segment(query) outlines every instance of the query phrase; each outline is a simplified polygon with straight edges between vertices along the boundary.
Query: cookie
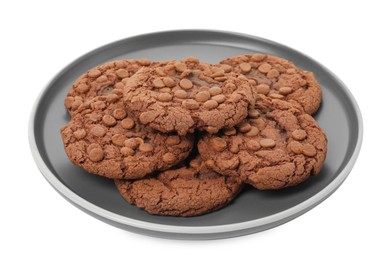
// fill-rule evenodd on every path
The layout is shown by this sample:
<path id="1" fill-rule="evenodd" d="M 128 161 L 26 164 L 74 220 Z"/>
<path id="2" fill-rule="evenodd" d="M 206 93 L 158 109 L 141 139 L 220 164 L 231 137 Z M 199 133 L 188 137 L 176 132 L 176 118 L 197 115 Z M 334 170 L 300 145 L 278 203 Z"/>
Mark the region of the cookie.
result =
<path id="1" fill-rule="evenodd" d="M 133 179 L 141 178 L 148 174 L 158 170 L 165 170 L 175 165 L 185 159 L 189 154 L 193 146 L 193 135 L 181 136 L 173 134 L 163 134 L 153 130 L 141 124 L 135 119 L 127 114 L 121 95 L 122 91 L 118 89 L 106 96 L 100 96 L 87 101 L 76 110 L 77 114 L 73 117 L 67 125 L 62 128 L 61 133 L 65 149 L 68 156 L 73 163 L 91 173 L 110 178 Z"/>
<path id="2" fill-rule="evenodd" d="M 116 187 L 127 202 L 145 210 L 149 213 L 156 215 L 179 216 L 186 217 L 200 215 L 216 210 L 229 203 L 236 195 L 239 192 L 242 185 L 238 178 L 222 176 L 206 168 L 198 157 L 190 162 L 190 166 L 162 172 L 153 177 L 134 181 L 119 180 L 115 180 Z"/>
<path id="3" fill-rule="evenodd" d="M 235 71 L 244 75 L 256 86 L 257 93 L 269 96 L 271 98 L 285 100 L 300 105 L 305 112 L 309 114 L 315 113 L 318 109 L 320 105 L 322 97 L 322 91 L 313 73 L 302 70 L 294 65 L 293 63 L 287 60 L 270 55 L 258 54 L 249 54 L 232 57 L 225 59 L 220 62 L 222 68 L 227 72 Z"/>
<path id="4" fill-rule="evenodd" d="M 74 115 L 78 108 L 86 101 L 97 96 L 104 96 L 110 94 L 112 90 L 116 88 L 121 89 L 124 87 L 123 81 L 131 76 L 144 66 L 149 66 L 154 63 L 148 60 L 142 59 L 140 60 L 120 60 L 109 62 L 91 69 L 77 79 L 69 91 L 64 101 L 65 106 L 71 115 Z"/>
<path id="5" fill-rule="evenodd" d="M 234 128 L 225 129 L 214 135 L 205 135 L 198 141 L 198 149 L 207 166 L 215 171 L 224 175 L 240 177 L 243 181 L 263 190 L 278 189 L 298 184 L 304 181 L 311 175 L 318 175 L 325 159 L 327 150 L 327 139 L 323 131 L 311 116 L 294 107 L 289 103 L 281 100 L 265 98 L 256 103 L 256 109 L 250 110 L 248 118 Z"/>
<path id="6" fill-rule="evenodd" d="M 152 128 L 165 133 L 176 132 L 180 135 L 194 132 L 195 129 L 204 130 L 211 133 L 217 133 L 221 128 L 235 126 L 247 116 L 248 106 L 255 104 L 256 94 L 246 77 L 233 73 L 227 73 L 222 69 L 209 64 L 200 62 L 194 58 L 188 58 L 179 62 L 173 61 L 154 68 L 145 67 L 141 69 L 125 83 L 124 100 L 129 111 L 144 124 Z"/>

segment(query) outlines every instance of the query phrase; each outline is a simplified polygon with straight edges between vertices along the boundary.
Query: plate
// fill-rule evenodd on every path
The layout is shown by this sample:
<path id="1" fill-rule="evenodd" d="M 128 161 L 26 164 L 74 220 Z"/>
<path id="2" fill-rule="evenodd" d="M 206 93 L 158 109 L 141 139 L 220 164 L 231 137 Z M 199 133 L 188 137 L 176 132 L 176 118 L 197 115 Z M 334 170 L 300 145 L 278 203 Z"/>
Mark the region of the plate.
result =
<path id="1" fill-rule="evenodd" d="M 363 131 L 362 119 L 358 105 L 346 86 L 329 70 L 311 58 L 286 46 L 259 37 L 229 32 L 201 30 L 185 30 L 161 32 L 137 36 L 114 42 L 92 51 L 77 59 L 57 74 L 42 91 L 33 107 L 29 127 L 29 140 L 33 156 L 39 169 L 50 184 L 66 199 L 85 212 L 107 223 L 126 230 L 158 237 L 186 239 L 208 239 L 223 238 L 244 235 L 272 228 L 293 219 L 311 209 L 331 195 L 343 182 L 352 168 L 360 151 Z M 277 191 L 261 191 L 248 187 L 229 205 L 215 212 L 201 216 L 184 218 L 180 217 L 153 216 L 138 208 L 130 205 L 120 196 L 111 180 L 90 174 L 73 165 L 66 156 L 60 134 L 60 128 L 68 122 L 70 118 L 63 104 L 64 97 L 74 80 L 90 68 L 109 61 L 119 59 L 133 59 L 146 58 L 154 60 L 182 59 L 192 55 L 205 62 L 216 63 L 224 58 L 245 53 L 265 53 L 275 55 L 293 61 L 297 66 L 314 72 L 323 89 L 323 102 L 319 110 L 314 116 L 320 125 L 324 129 L 329 140 L 327 158 L 320 174 L 297 186 Z"/>

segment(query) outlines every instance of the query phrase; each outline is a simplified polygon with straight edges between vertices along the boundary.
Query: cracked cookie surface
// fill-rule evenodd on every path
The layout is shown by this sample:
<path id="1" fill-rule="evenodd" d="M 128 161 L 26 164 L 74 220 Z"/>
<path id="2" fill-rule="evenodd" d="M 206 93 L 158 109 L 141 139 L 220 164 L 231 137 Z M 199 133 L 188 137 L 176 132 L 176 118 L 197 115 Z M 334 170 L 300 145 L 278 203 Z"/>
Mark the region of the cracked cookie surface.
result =
<path id="1" fill-rule="evenodd" d="M 181 136 L 173 134 L 164 134 L 151 129 L 141 124 L 127 113 L 122 98 L 122 90 L 118 89 L 112 91 L 110 95 L 96 97 L 87 101 L 78 108 L 77 113 L 66 126 L 62 128 L 61 133 L 66 153 L 71 161 L 76 165 L 91 173 L 110 178 L 137 179 L 157 170 L 165 170 L 179 163 L 188 156 L 193 146 L 193 135 Z"/>
<path id="2" fill-rule="evenodd" d="M 233 71 L 245 75 L 256 87 L 257 93 L 266 95 L 271 98 L 284 100 L 300 105 L 305 112 L 309 114 L 315 113 L 319 108 L 322 98 L 322 93 L 321 88 L 316 79 L 313 73 L 302 70 L 289 61 L 281 58 L 270 55 L 258 54 L 248 54 L 227 58 L 220 62 L 221 67 L 227 72 Z"/>
<path id="3" fill-rule="evenodd" d="M 214 135 L 205 135 L 198 141 L 198 149 L 200 154 L 207 166 L 217 172 L 227 176 L 238 176 L 245 182 L 250 184 L 259 189 L 278 189 L 298 184 L 304 181 L 311 175 L 317 175 L 321 168 L 325 159 L 327 150 L 327 139 L 323 131 L 311 116 L 294 107 L 290 103 L 280 100 L 266 98 L 256 102 L 256 109 L 249 110 L 248 118 L 234 128 L 225 129 Z"/>
<path id="4" fill-rule="evenodd" d="M 218 132 L 221 128 L 234 126 L 246 117 L 248 106 L 253 105 L 256 98 L 256 94 L 246 77 L 233 73 L 227 73 L 222 69 L 209 64 L 200 62 L 194 58 L 188 58 L 179 62 L 173 61 L 150 68 L 146 67 L 141 69 L 125 83 L 124 100 L 129 111 L 145 125 L 162 132 L 177 132 L 180 136 L 198 129 L 213 133 Z"/>
<path id="5" fill-rule="evenodd" d="M 125 86 L 123 82 L 139 70 L 142 66 L 150 66 L 156 63 L 146 59 L 142 59 L 138 60 L 120 60 L 109 62 L 93 68 L 89 70 L 75 81 L 69 91 L 64 101 L 64 105 L 68 110 L 72 117 L 81 105 L 86 101 L 97 96 L 104 96 L 110 94 L 114 88 L 121 89 Z"/>
<path id="6" fill-rule="evenodd" d="M 190 165 L 180 168 L 159 173 L 156 176 L 134 181 L 119 180 L 115 180 L 115 184 L 120 193 L 127 202 L 145 210 L 151 214 L 157 215 L 178 216 L 194 216 L 204 214 L 216 210 L 229 203 L 236 195 L 240 191 L 242 184 L 238 178 L 222 176 L 206 168 L 199 157 L 190 162 Z"/>

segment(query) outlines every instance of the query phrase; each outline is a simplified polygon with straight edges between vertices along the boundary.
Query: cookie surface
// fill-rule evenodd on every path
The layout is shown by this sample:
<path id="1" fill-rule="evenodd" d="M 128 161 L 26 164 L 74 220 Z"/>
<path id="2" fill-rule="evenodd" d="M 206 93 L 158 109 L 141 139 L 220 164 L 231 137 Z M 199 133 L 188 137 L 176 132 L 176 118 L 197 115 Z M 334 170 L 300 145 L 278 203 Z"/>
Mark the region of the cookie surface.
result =
<path id="1" fill-rule="evenodd" d="M 159 215 L 178 216 L 194 216 L 204 214 L 215 210 L 229 203 L 236 195 L 239 192 L 242 185 L 238 178 L 226 177 L 218 174 L 206 168 L 198 158 L 190 162 L 190 166 L 162 172 L 156 176 L 134 181 L 119 180 L 115 180 L 116 187 L 127 202 L 145 210 L 151 214 Z"/>
<path id="2" fill-rule="evenodd" d="M 109 62 L 91 69 L 81 76 L 74 82 L 63 103 L 71 115 L 74 115 L 80 106 L 86 101 L 97 96 L 104 96 L 110 94 L 113 89 L 117 88 L 122 89 L 124 85 L 122 82 L 131 76 L 144 66 L 149 66 L 155 63 L 145 59 L 139 60 L 120 60 Z"/>
<path id="3" fill-rule="evenodd" d="M 320 87 L 312 72 L 304 71 L 297 67 L 291 62 L 287 60 L 270 55 L 258 54 L 250 54 L 237 56 L 225 59 L 220 62 L 223 69 L 228 72 L 233 71 L 241 73 L 254 82 L 257 92 L 268 96 L 272 98 L 286 100 L 301 106 L 304 111 L 309 114 L 315 113 L 319 108 L 322 98 L 322 92 Z"/>
<path id="4" fill-rule="evenodd" d="M 259 189 L 278 189 L 298 184 L 306 179 L 311 175 L 317 175 L 321 168 L 326 156 L 327 148 L 327 139 L 324 133 L 315 120 L 309 115 L 292 106 L 290 103 L 281 100 L 267 99 L 256 102 L 256 109 L 249 111 L 248 118 L 234 128 L 225 129 L 214 135 L 205 135 L 199 140 L 198 145 L 199 152 L 208 167 L 224 175 L 231 176 L 238 176 L 244 181 Z"/>
<path id="5" fill-rule="evenodd" d="M 76 114 L 67 125 L 62 128 L 61 133 L 65 149 L 68 156 L 73 163 L 91 173 L 111 178 L 137 179 L 157 170 L 165 170 L 175 165 L 185 159 L 189 154 L 193 146 L 193 136 L 189 135 L 181 137 L 174 134 L 163 134 L 150 129 L 139 123 L 135 119 L 128 115 L 121 97 L 123 91 L 119 90 L 114 90 L 110 95 L 96 97 L 86 102 L 79 107 Z"/>
<path id="6" fill-rule="evenodd" d="M 215 133 L 224 127 L 234 126 L 247 116 L 248 105 L 254 105 L 256 94 L 246 77 L 233 73 L 225 73 L 223 69 L 215 67 L 209 64 L 200 62 L 194 58 L 189 58 L 179 62 L 173 61 L 154 68 L 142 68 L 126 82 L 124 100 L 129 111 L 145 125 L 162 132 L 176 132 L 182 136 L 197 129 L 204 130 L 211 133 Z"/>

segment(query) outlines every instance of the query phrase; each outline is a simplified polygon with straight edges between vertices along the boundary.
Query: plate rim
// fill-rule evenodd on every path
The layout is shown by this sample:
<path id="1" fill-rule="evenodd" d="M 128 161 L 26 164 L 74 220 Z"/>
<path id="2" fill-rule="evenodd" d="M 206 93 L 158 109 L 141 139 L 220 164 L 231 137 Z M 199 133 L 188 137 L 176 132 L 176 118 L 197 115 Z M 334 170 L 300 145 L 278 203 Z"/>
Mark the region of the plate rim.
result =
<path id="1" fill-rule="evenodd" d="M 131 227 L 146 230 L 165 233 L 205 235 L 212 234 L 225 233 L 270 226 L 274 227 L 288 219 L 293 218 L 305 212 L 320 203 L 331 195 L 343 182 L 349 174 L 353 167 L 359 155 L 363 139 L 363 119 L 357 102 L 348 88 L 334 73 L 314 59 L 305 54 L 285 45 L 257 36 L 235 32 L 218 30 L 167 30 L 137 35 L 114 41 L 94 49 L 82 55 L 70 63 L 53 76 L 41 91 L 35 101 L 31 111 L 28 128 L 28 136 L 31 152 L 40 172 L 56 191 L 79 207 L 97 215 L 105 219 Z M 79 196 L 61 182 L 47 166 L 40 155 L 35 137 L 35 120 L 37 116 L 38 108 L 50 87 L 61 75 L 75 64 L 89 56 L 95 53 L 105 49 L 136 38 L 156 36 L 160 34 L 180 33 L 216 33 L 235 36 L 263 42 L 269 44 L 300 54 L 318 65 L 327 72 L 339 83 L 340 87 L 348 97 L 353 107 L 358 124 L 358 136 L 355 144 L 355 148 L 349 160 L 334 180 L 321 190 L 311 197 L 295 206 L 269 216 L 239 223 L 208 226 L 179 226 L 153 223 L 145 221 L 137 220 L 117 214 L 102 208 L 86 200 Z"/>

